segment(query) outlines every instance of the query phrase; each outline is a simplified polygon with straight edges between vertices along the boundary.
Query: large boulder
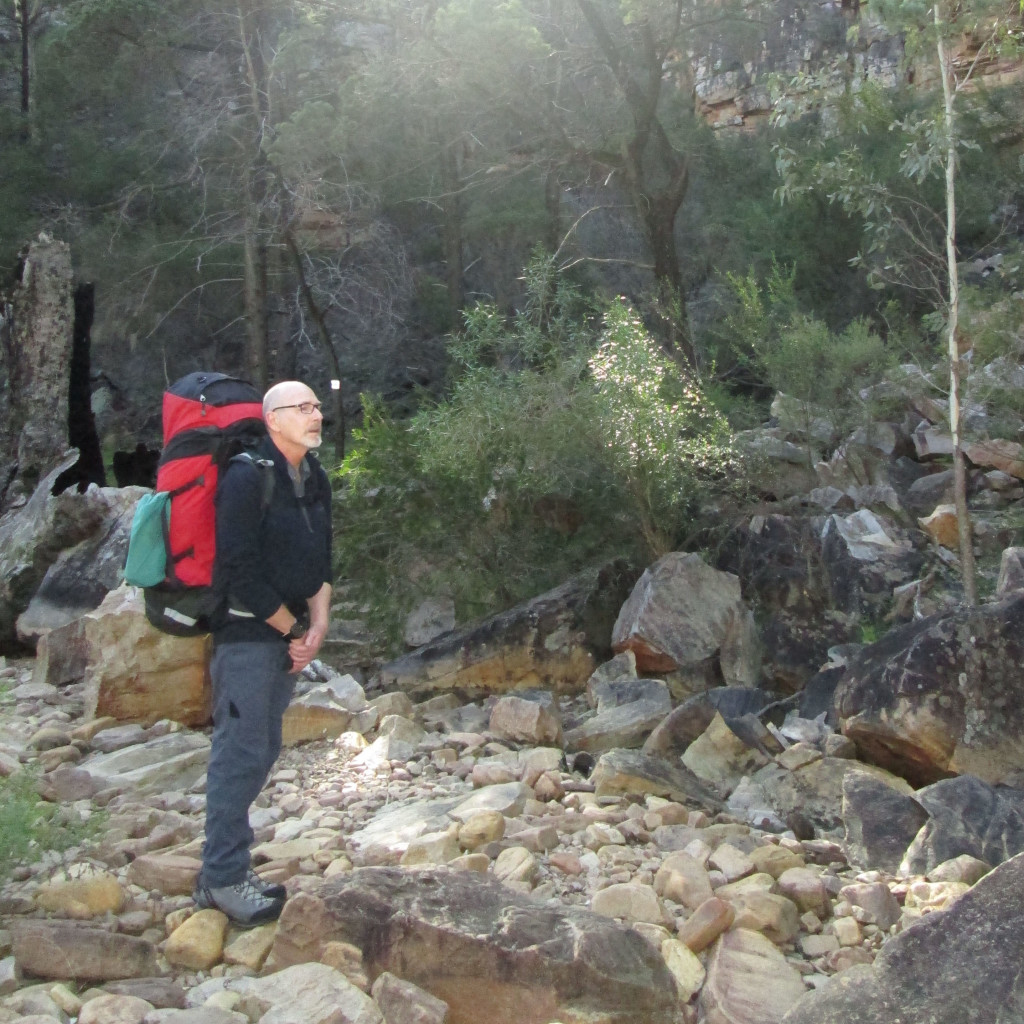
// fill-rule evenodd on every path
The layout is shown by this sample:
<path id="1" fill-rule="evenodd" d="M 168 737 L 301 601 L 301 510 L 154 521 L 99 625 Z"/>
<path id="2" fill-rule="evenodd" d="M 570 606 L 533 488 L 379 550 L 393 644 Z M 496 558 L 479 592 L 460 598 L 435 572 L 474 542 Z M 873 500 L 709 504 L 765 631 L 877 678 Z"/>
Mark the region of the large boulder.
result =
<path id="1" fill-rule="evenodd" d="M 765 687 L 787 693 L 801 692 L 827 662 L 830 648 L 850 642 L 860 636 L 860 627 L 854 616 L 830 609 L 825 600 L 819 609 L 810 613 L 797 613 L 781 610 L 769 615 L 762 626 L 762 643 L 765 651 L 764 666 Z"/>
<path id="2" fill-rule="evenodd" d="M 967 442 L 964 447 L 964 454 L 974 465 L 984 468 L 995 468 L 1019 479 L 1024 479 L 1024 448 L 1020 443 L 1010 440 L 996 438 Z"/>
<path id="3" fill-rule="evenodd" d="M 1004 787 L 994 788 L 974 776 L 966 775 L 938 782 L 916 792 L 915 799 L 929 816 L 907 849 L 901 867 L 903 874 L 928 874 L 940 864 L 962 855 L 968 855 L 992 865 L 997 865 L 1024 851 L 1024 791 Z"/>
<path id="4" fill-rule="evenodd" d="M 914 579 L 923 564 L 923 557 L 914 547 L 909 535 L 892 521 L 867 509 L 862 509 L 848 516 L 833 515 L 828 518 L 822 532 L 821 549 L 831 608 L 853 615 L 874 618 L 889 604 L 894 587 Z"/>
<path id="5" fill-rule="evenodd" d="M 605 702 L 595 715 L 565 734 L 564 741 L 567 750 L 597 752 L 618 748 L 639 747 L 671 710 L 671 700 L 665 684 L 652 680 L 636 680 L 635 684 L 656 684 L 660 689 L 651 688 L 636 700 L 629 700 L 619 703 Z"/>
<path id="6" fill-rule="evenodd" d="M 760 647 L 753 619 L 741 596 L 739 577 L 711 568 L 698 555 L 670 552 L 645 571 L 618 615 L 612 635 L 612 645 L 617 652 L 632 650 L 639 670 L 654 672 L 692 671 L 713 658 L 725 683 L 752 686 L 760 679 Z"/>
<path id="7" fill-rule="evenodd" d="M 540 688 L 572 693 L 581 691 L 600 661 L 606 657 L 612 623 L 637 576 L 624 562 L 614 562 L 598 570 L 583 573 L 559 587 L 482 622 L 452 631 L 380 668 L 379 678 L 384 690 L 401 690 L 418 698 L 455 690 L 474 698 L 521 689 Z"/>
<path id="8" fill-rule="evenodd" d="M 893 1024 L 897 1021 L 944 1024 L 975 1024 L 982 1021 L 1005 1024 L 1024 1020 L 1024 980 L 1019 967 L 1024 954 L 1024 932 L 1019 925 L 1024 911 L 1024 856 L 1018 856 L 992 871 L 946 911 L 929 914 L 885 945 L 872 966 L 858 966 L 842 972 L 830 984 L 803 997 L 783 1019 L 783 1024 Z"/>
<path id="9" fill-rule="evenodd" d="M 770 807 L 783 822 L 796 811 L 819 828 L 830 830 L 841 827 L 843 818 L 844 783 L 852 774 L 869 774 L 896 791 L 909 796 L 912 789 L 903 780 L 875 767 L 842 758 L 830 757 L 818 757 L 791 770 L 774 762 L 750 775 L 747 785 L 761 796 L 764 806 Z"/>
<path id="10" fill-rule="evenodd" d="M 382 1014 L 370 996 L 352 984 L 341 971 L 322 963 L 309 963 L 294 966 L 262 978 L 245 977 L 231 980 L 227 986 L 228 991 L 241 994 L 241 1006 L 251 1014 L 250 1019 L 257 1019 L 267 1024 L 382 1024 Z"/>
<path id="11" fill-rule="evenodd" d="M 973 774 L 993 784 L 1024 767 L 1024 706 L 1019 698 L 1020 665 L 1024 659 L 1024 593 L 1018 592 L 1000 602 L 973 609 L 963 609 L 897 627 L 879 641 L 858 651 L 836 690 L 835 704 L 843 733 L 855 741 L 862 757 L 909 779 L 914 785 L 925 785 L 953 774 Z"/>
<path id="12" fill-rule="evenodd" d="M 881 870 L 896 874 L 910 845 L 928 819 L 928 812 L 905 788 L 892 786 L 885 780 L 862 771 L 853 771 L 844 776 L 842 814 L 845 833 L 845 851 L 850 864 L 863 869 Z"/>
<path id="13" fill-rule="evenodd" d="M 772 496 L 779 501 L 807 492 L 815 486 L 816 478 L 811 464 L 819 458 L 817 448 L 810 448 L 805 444 L 798 444 L 788 439 L 788 431 L 778 427 L 765 427 L 738 432 L 735 439 L 739 448 L 751 456 L 749 460 L 751 483 L 759 493 Z"/>
<path id="14" fill-rule="evenodd" d="M 706 1021 L 716 1024 L 778 1024 L 789 1009 L 795 1005 L 805 992 L 801 976 L 776 946 L 763 935 L 745 928 L 736 928 L 724 933 L 716 942 L 709 955 L 707 979 L 700 997 L 700 1005 Z"/>
<path id="15" fill-rule="evenodd" d="M 109 592 L 120 587 L 135 506 L 144 489 L 136 487 L 122 488 L 99 488 L 90 498 L 105 504 L 105 516 L 92 536 L 73 547 L 60 553 L 46 573 L 16 625 L 19 638 L 32 645 L 51 630 L 70 623 L 85 613 L 98 607 Z"/>
<path id="16" fill-rule="evenodd" d="M 640 796 L 654 795 L 681 803 L 690 803 L 706 809 L 717 810 L 721 807 L 720 796 L 717 791 L 697 777 L 691 770 L 674 759 L 651 756 L 635 750 L 618 748 L 604 752 L 598 760 L 590 777 L 598 797 L 631 795 Z"/>
<path id="17" fill-rule="evenodd" d="M 393 868 L 364 868 L 324 883 L 315 893 L 290 899 L 280 920 L 272 956 L 275 968 L 318 959 L 328 942 L 348 942 L 362 950 L 364 967 L 371 978 L 386 970 L 416 984 L 449 1005 L 449 1024 L 546 1024 L 553 1020 L 585 1020 L 594 1024 L 668 1024 L 677 1020 L 677 988 L 659 952 L 632 930 L 584 909 L 555 907 L 519 893 L 488 876 L 431 869 L 409 872 Z"/>
<path id="18" fill-rule="evenodd" d="M 672 710 L 658 725 L 644 743 L 642 749 L 644 754 L 666 757 L 682 753 L 704 732 L 719 712 L 728 724 L 750 715 L 757 715 L 776 698 L 764 690 L 747 687 L 717 687 L 695 695 Z"/>
<path id="19" fill-rule="evenodd" d="M 706 730 L 690 744 L 681 757 L 682 763 L 698 777 L 719 789 L 728 792 L 733 790 L 743 777 L 751 774 L 767 764 L 768 758 L 761 751 L 746 744 L 727 724 L 721 714 L 716 714 Z"/>
<path id="20" fill-rule="evenodd" d="M 59 475 L 77 462 L 77 452 L 71 452 L 43 477 L 26 503 L 4 514 L 0 521 L 0 653 L 15 646 L 15 620 L 26 608 L 48 569 L 62 552 L 97 534 L 109 518 L 109 501 L 101 489 L 91 486 L 82 495 L 73 490 L 54 495 L 53 491 Z"/>
<path id="21" fill-rule="evenodd" d="M 800 617 L 816 616 L 821 608 L 828 606 L 828 591 L 821 562 L 821 532 L 825 521 L 823 517 L 790 517 L 779 515 L 755 515 L 729 533 L 719 551 L 716 568 L 737 575 L 748 598 L 767 614 L 785 609 L 788 614 Z"/>
<path id="22" fill-rule="evenodd" d="M 150 625 L 145 617 L 141 590 L 125 585 L 109 594 L 99 607 L 65 628 L 70 634 L 81 630 L 79 642 L 83 651 L 86 711 L 89 717 L 109 716 L 124 721 L 151 722 L 166 718 L 191 726 L 202 726 L 211 719 L 211 694 L 208 670 L 209 637 L 179 638 L 162 633 Z M 52 633 L 47 642 L 52 646 L 55 638 Z"/>

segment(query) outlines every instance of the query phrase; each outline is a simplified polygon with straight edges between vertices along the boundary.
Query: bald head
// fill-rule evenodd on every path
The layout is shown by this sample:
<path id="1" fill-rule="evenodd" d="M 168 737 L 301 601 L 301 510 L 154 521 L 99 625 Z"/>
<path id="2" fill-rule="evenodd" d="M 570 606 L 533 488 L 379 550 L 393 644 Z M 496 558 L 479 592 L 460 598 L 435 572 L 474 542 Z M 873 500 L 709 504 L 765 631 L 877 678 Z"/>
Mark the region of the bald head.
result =
<path id="1" fill-rule="evenodd" d="M 318 399 L 311 388 L 299 381 L 284 381 L 269 389 L 264 398 L 262 407 L 264 420 L 271 439 L 293 465 L 297 466 L 308 451 L 320 446 L 322 438 L 321 432 L 323 419 Z"/>
<path id="2" fill-rule="evenodd" d="M 282 406 L 296 404 L 309 401 L 316 402 L 316 397 L 313 391 L 305 384 L 299 381 L 283 381 L 271 387 L 266 393 L 263 400 L 262 411 L 265 421 L 268 413 Z"/>

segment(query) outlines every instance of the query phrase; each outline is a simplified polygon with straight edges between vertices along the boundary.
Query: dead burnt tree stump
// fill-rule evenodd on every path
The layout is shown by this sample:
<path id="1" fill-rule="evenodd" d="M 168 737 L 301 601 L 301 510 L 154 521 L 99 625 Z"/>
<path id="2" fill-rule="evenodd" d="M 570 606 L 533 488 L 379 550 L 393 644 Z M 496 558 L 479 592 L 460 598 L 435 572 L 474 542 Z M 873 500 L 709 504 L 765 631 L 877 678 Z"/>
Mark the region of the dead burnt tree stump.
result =
<path id="1" fill-rule="evenodd" d="M 5 306 L 4 344 L 0 350 L 1 375 L 8 383 L 0 399 L 0 469 L 9 483 L 6 498 L 11 499 L 14 486 L 23 493 L 31 493 L 41 476 L 60 461 L 69 447 L 66 416 L 62 412 L 68 408 L 74 317 L 71 253 L 68 245 L 43 234 L 28 246 L 19 282 Z"/>

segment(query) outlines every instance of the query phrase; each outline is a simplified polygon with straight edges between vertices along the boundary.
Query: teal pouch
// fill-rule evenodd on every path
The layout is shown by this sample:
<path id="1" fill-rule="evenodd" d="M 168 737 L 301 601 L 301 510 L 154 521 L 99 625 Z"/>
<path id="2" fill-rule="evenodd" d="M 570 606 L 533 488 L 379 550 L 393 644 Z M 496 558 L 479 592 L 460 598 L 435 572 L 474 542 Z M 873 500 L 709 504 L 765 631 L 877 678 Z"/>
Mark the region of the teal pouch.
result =
<path id="1" fill-rule="evenodd" d="M 151 587 L 163 583 L 166 576 L 167 562 L 167 540 L 170 516 L 170 493 L 158 491 L 143 496 L 137 503 L 132 522 L 128 549 L 123 575 L 128 584 L 140 587 Z"/>

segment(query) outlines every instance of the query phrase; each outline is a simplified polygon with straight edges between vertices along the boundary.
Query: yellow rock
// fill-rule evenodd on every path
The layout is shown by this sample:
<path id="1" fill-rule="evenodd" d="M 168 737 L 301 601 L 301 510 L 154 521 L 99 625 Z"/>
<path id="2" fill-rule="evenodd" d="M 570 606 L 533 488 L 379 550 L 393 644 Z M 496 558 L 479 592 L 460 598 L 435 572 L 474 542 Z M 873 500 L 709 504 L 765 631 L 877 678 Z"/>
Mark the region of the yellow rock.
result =
<path id="1" fill-rule="evenodd" d="M 938 505 L 929 517 L 918 519 L 919 526 L 938 544 L 951 550 L 956 550 L 959 542 L 958 531 L 958 521 L 954 505 Z"/>
<path id="2" fill-rule="evenodd" d="M 350 872 L 353 868 L 351 860 L 343 854 L 335 857 L 324 869 L 323 876 L 325 879 Z"/>
<path id="3" fill-rule="evenodd" d="M 703 985 L 706 974 L 705 969 L 698 957 L 682 942 L 670 937 L 661 944 L 661 954 L 667 966 L 675 979 L 681 1003 L 686 1003 Z"/>
<path id="4" fill-rule="evenodd" d="M 370 992 L 370 982 L 363 965 L 363 959 L 361 949 L 349 943 L 341 941 L 331 941 L 326 943 L 320 957 L 320 962 L 337 970 L 343 974 L 349 982 L 364 992 Z"/>
<path id="5" fill-rule="evenodd" d="M 805 863 L 803 857 L 792 851 L 778 846 L 760 846 L 750 852 L 749 857 L 754 864 L 757 872 L 766 873 L 777 879 L 786 870 L 793 867 L 802 867 Z"/>
<path id="6" fill-rule="evenodd" d="M 241 993 L 225 990 L 213 993 L 203 1004 L 204 1007 L 209 1007 L 222 1010 L 229 1012 L 235 1011 L 242 998 Z"/>
<path id="7" fill-rule="evenodd" d="M 321 698 L 321 705 L 308 702 L 302 702 L 301 698 L 286 710 L 282 723 L 282 741 L 285 746 L 293 746 L 304 742 L 336 738 L 346 731 L 353 715 L 345 708 L 328 699 Z"/>
<path id="8" fill-rule="evenodd" d="M 194 907 L 186 907 L 169 913 L 165 918 L 164 926 L 165 928 L 165 934 L 169 936 L 181 926 L 194 912 Z"/>
<path id="9" fill-rule="evenodd" d="M 226 915 L 216 909 L 205 909 L 193 914 L 171 934 L 165 945 L 164 956 L 170 964 L 195 970 L 208 970 L 220 961 L 224 948 L 224 941 L 228 923 Z"/>
<path id="10" fill-rule="evenodd" d="M 125 585 L 109 593 L 98 608 L 82 616 L 87 660 L 85 710 L 88 717 L 112 717 L 120 721 L 154 721 L 163 717 L 190 726 L 204 726 L 210 719 L 211 687 L 208 672 L 210 637 L 181 638 L 164 634 L 149 624 L 145 616 L 142 590 Z"/>
<path id="11" fill-rule="evenodd" d="M 71 1017 L 77 1017 L 81 1011 L 83 1000 L 77 995 L 65 984 L 58 984 L 50 988 L 48 993 L 50 997 L 64 1013 Z"/>
<path id="12" fill-rule="evenodd" d="M 449 862 L 447 867 L 457 871 L 470 871 L 485 874 L 488 872 L 491 862 L 489 857 L 483 853 L 468 853 Z"/>
<path id="13" fill-rule="evenodd" d="M 63 913 L 75 918 L 95 917 L 110 912 L 118 913 L 125 904 L 126 893 L 115 876 L 104 871 L 76 878 L 59 878 L 41 887 L 35 898 L 37 905 L 46 911 Z"/>
<path id="14" fill-rule="evenodd" d="M 273 945 L 277 927 L 276 922 L 266 924 L 251 930 L 238 933 L 223 949 L 223 963 L 240 965 L 257 971 L 261 969 Z"/>
<path id="15" fill-rule="evenodd" d="M 458 843 L 464 850 L 473 851 L 488 843 L 499 840 L 503 837 L 505 829 L 505 819 L 499 810 L 482 810 L 471 815 L 460 827 L 458 831 Z"/>
<path id="16" fill-rule="evenodd" d="M 97 733 L 118 724 L 118 720 L 110 716 L 104 716 L 99 718 L 94 718 L 75 727 L 70 733 L 71 738 L 80 740 L 91 741 Z"/>
<path id="17" fill-rule="evenodd" d="M 85 1002 L 79 1015 L 79 1024 L 140 1024 L 147 1014 L 153 1011 L 153 1005 L 140 997 L 105 993 Z"/>

